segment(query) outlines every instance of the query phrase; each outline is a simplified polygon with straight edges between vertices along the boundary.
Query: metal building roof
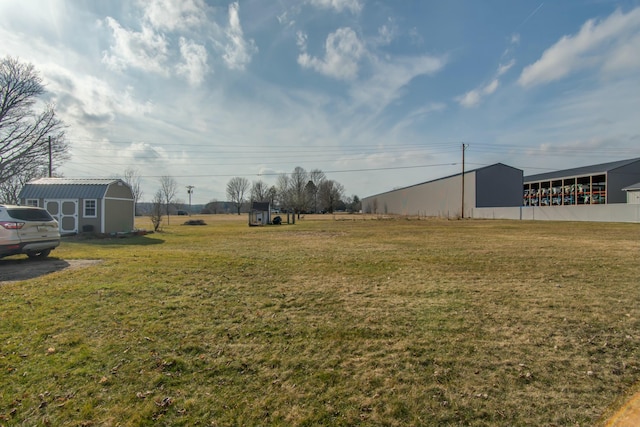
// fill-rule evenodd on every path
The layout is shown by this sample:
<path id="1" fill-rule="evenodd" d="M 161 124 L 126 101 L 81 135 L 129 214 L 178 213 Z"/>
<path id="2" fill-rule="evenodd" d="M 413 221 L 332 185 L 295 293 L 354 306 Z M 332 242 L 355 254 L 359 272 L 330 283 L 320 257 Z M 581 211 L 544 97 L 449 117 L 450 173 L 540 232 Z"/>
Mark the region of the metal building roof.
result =
<path id="1" fill-rule="evenodd" d="M 622 187 L 622 191 L 640 191 L 640 182 L 637 183 L 623 188 Z"/>
<path id="2" fill-rule="evenodd" d="M 400 190 L 404 190 L 430 183 L 448 179 L 458 176 L 462 176 L 462 172 L 438 178 L 432 180 L 410 185 L 405 187 L 396 188 L 385 192 L 370 196 L 366 196 L 365 198 L 384 195 L 385 194 L 394 192 Z M 465 176 L 482 171 L 486 169 L 494 168 L 499 166 L 508 168 L 520 171 L 520 169 L 499 162 L 494 164 L 485 166 L 470 170 L 465 170 L 464 172 Z"/>
<path id="3" fill-rule="evenodd" d="M 20 199 L 38 199 L 42 198 L 53 199 L 101 199 L 105 196 L 108 186 L 121 180 L 115 179 L 79 179 L 57 178 L 41 178 L 28 182 L 22 189 L 19 196 Z"/>
<path id="4" fill-rule="evenodd" d="M 602 174 L 636 162 L 640 162 L 640 158 L 633 158 L 635 159 L 630 159 L 593 165 L 557 171 L 527 176 L 524 177 L 524 182 L 544 181 L 569 177 L 586 176 L 591 175 Z"/>

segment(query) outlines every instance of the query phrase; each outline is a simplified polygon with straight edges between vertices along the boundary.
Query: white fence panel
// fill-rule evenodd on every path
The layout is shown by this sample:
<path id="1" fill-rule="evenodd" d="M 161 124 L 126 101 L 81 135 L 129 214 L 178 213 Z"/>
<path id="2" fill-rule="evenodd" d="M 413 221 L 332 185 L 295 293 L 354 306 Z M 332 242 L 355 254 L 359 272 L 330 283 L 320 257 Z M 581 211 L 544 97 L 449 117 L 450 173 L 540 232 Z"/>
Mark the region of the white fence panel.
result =
<path id="1" fill-rule="evenodd" d="M 558 206 L 528 207 L 488 208 L 474 208 L 472 212 L 472 217 L 476 219 L 502 219 L 525 220 L 576 221 L 603 222 L 627 222 L 640 223 L 640 205 L 618 204 L 613 204 L 609 205 Z"/>

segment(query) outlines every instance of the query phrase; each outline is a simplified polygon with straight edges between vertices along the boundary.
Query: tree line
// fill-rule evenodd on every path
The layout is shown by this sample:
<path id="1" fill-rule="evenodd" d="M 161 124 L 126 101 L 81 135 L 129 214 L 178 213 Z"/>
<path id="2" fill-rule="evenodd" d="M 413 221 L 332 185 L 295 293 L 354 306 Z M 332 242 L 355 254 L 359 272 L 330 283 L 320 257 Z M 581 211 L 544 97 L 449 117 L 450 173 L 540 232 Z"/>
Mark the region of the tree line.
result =
<path id="1" fill-rule="evenodd" d="M 247 202 L 268 202 L 273 206 L 285 211 L 299 214 L 304 213 L 332 213 L 337 210 L 360 211 L 360 201 L 357 195 L 345 198 L 344 186 L 339 182 L 327 178 L 324 172 L 319 169 L 314 169 L 308 172 L 303 168 L 298 166 L 289 174 L 283 173 L 278 176 L 276 184 L 271 186 L 260 180 L 250 183 L 248 179 L 243 177 L 234 177 L 227 183 L 226 192 L 228 198 L 234 205 L 239 215 L 243 205 Z"/>
<path id="2" fill-rule="evenodd" d="M 232 177 L 226 185 L 226 194 L 236 213 L 240 215 L 243 207 L 252 202 L 269 202 L 273 208 L 296 214 L 309 213 L 332 213 L 338 210 L 357 212 L 361 210 L 361 203 L 358 196 L 345 197 L 343 185 L 333 180 L 328 179 L 322 170 L 316 169 L 309 172 L 297 166 L 291 174 L 284 173 L 279 175 L 276 184 L 270 186 L 262 180 L 250 182 L 246 177 Z M 177 198 L 178 183 L 172 176 L 162 176 L 159 181 L 160 186 L 154 194 L 148 213 L 156 231 L 160 226 L 165 215 L 169 224 L 171 211 L 179 210 L 184 204 L 183 200 Z M 136 174 L 134 170 L 128 169 L 125 175 L 127 182 L 134 188 L 139 188 L 140 176 Z M 218 213 L 218 200 L 213 200 L 204 206 L 203 213 Z"/>

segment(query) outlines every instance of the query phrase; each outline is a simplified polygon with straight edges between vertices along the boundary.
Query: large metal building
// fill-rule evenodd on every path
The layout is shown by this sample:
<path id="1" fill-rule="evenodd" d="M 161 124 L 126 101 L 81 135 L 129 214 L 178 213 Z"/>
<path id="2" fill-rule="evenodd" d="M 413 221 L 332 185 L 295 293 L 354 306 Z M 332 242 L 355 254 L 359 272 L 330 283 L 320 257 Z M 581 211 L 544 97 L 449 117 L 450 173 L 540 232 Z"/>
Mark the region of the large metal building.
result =
<path id="1" fill-rule="evenodd" d="M 471 217 L 474 208 L 497 207 L 517 207 L 522 205 L 522 193 L 523 171 L 503 164 L 499 163 L 492 165 L 439 179 L 363 198 L 362 203 L 362 208 L 365 213 L 454 218 Z"/>
<path id="2" fill-rule="evenodd" d="M 594 165 L 528 176 L 524 178 L 523 189 L 523 206 L 564 206 L 583 205 L 627 203 L 627 195 L 624 189 L 640 181 L 640 158 L 631 159 Z"/>
<path id="3" fill-rule="evenodd" d="M 640 185 L 640 158 L 624 160 L 563 170 L 524 177 L 521 170 L 500 163 L 467 172 L 455 175 L 367 197 L 362 200 L 363 213 L 452 218 L 470 218 L 573 221 L 640 222 L 640 197 L 637 192 Z"/>

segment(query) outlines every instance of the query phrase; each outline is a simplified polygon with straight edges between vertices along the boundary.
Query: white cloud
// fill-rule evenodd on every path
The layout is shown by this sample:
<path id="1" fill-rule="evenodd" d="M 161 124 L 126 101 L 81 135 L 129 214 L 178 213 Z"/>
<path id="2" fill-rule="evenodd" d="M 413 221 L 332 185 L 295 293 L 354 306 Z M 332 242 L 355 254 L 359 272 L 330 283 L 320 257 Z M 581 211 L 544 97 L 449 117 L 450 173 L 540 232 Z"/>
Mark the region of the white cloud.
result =
<path id="1" fill-rule="evenodd" d="M 224 51 L 223 58 L 229 69 L 244 70 L 245 66 L 251 62 L 252 57 L 258 50 L 253 40 L 245 40 L 239 17 L 239 4 L 236 2 L 229 5 L 229 24 L 225 32 L 228 41 L 224 47 Z"/>
<path id="2" fill-rule="evenodd" d="M 374 115 L 382 111 L 392 102 L 402 96 L 404 88 L 415 78 L 422 75 L 434 75 L 445 67 L 447 59 L 424 55 L 419 57 L 395 57 L 385 61 L 374 58 L 372 77 L 355 85 L 350 92 L 356 109 L 362 107 L 374 111 Z"/>
<path id="3" fill-rule="evenodd" d="M 516 61 L 512 58 L 505 63 L 503 62 L 499 63 L 493 79 L 488 84 L 484 84 L 472 90 L 467 92 L 463 95 L 454 98 L 462 107 L 471 108 L 478 106 L 482 101 L 483 97 L 493 94 L 498 88 L 500 84 L 500 78 L 505 74 L 515 65 Z M 507 57 L 511 56 L 514 48 L 519 42 L 519 34 L 513 34 L 510 38 L 509 45 L 502 55 L 503 60 Z"/>
<path id="4" fill-rule="evenodd" d="M 603 66 L 604 71 L 609 72 L 613 72 L 636 69 L 640 69 L 640 33 L 632 39 L 630 39 L 628 43 L 618 46 L 611 51 L 606 63 Z"/>
<path id="5" fill-rule="evenodd" d="M 497 73 L 497 75 L 500 76 L 504 75 L 507 72 L 515 65 L 515 60 L 511 59 L 508 63 L 504 64 L 500 64 Z"/>
<path id="6" fill-rule="evenodd" d="M 447 106 L 443 103 L 432 103 L 422 106 L 409 112 L 404 118 L 397 122 L 393 127 L 393 133 L 397 134 L 413 126 L 424 119 L 436 113 L 440 113 L 446 110 Z"/>
<path id="7" fill-rule="evenodd" d="M 299 30 L 296 34 L 296 43 L 299 48 L 303 51 L 306 51 L 307 45 L 307 34 Z"/>
<path id="8" fill-rule="evenodd" d="M 342 12 L 344 10 L 350 10 L 353 14 L 359 13 L 362 9 L 362 5 L 360 0 L 310 0 L 310 4 L 314 5 L 316 7 L 327 9 L 333 9 L 338 12 Z"/>
<path id="9" fill-rule="evenodd" d="M 184 29 L 201 25 L 206 17 L 205 8 L 205 3 L 201 0 L 139 0 L 138 3 L 144 10 L 145 19 L 155 28 L 159 29 L 172 31 Z"/>
<path id="10" fill-rule="evenodd" d="M 44 66 L 49 90 L 55 97 L 57 109 L 66 123 L 78 128 L 86 127 L 91 128 L 109 125 L 119 115 L 131 117 L 139 117 L 150 112 L 151 108 L 150 104 L 141 103 L 135 100 L 132 87 L 127 87 L 121 90 L 116 89 L 106 81 L 91 75 L 75 73 L 68 69 L 56 64 L 49 64 Z"/>
<path id="11" fill-rule="evenodd" d="M 328 35 L 325 45 L 325 57 L 321 59 L 311 56 L 305 52 L 301 53 L 298 58 L 298 62 L 302 67 L 313 69 L 323 74 L 334 78 L 348 80 L 353 79 L 357 76 L 359 68 L 359 61 L 366 52 L 366 48 L 355 32 L 350 28 L 341 28 Z"/>
<path id="12" fill-rule="evenodd" d="M 385 24 L 378 28 L 378 35 L 375 40 L 377 44 L 382 45 L 388 45 L 396 38 L 397 28 L 392 19 L 390 17 L 389 21 L 389 25 Z"/>
<path id="13" fill-rule="evenodd" d="M 483 97 L 492 94 L 496 91 L 499 86 L 499 81 L 496 77 L 488 84 L 476 89 L 470 91 L 463 95 L 456 98 L 455 99 L 460 105 L 466 108 L 470 108 L 475 107 L 480 104 Z"/>
<path id="14" fill-rule="evenodd" d="M 198 86 L 204 79 L 206 74 L 209 70 L 207 63 L 207 52 L 205 47 L 191 40 L 180 37 L 180 49 L 181 55 L 184 61 L 176 66 L 177 73 L 186 77 L 188 82 L 193 86 Z"/>
<path id="15" fill-rule="evenodd" d="M 147 71 L 157 73 L 163 75 L 168 75 L 168 71 L 164 64 L 167 60 L 167 51 L 168 53 L 167 41 L 163 35 L 157 34 L 151 29 L 144 26 L 141 32 L 132 31 L 125 29 L 113 18 L 107 17 L 104 22 L 112 31 L 114 41 L 109 50 L 104 52 L 102 60 L 109 68 L 120 71 L 124 70 L 130 67 L 137 68 Z"/>
<path id="16" fill-rule="evenodd" d="M 296 24 L 294 23 L 296 22 L 294 18 L 289 16 L 290 15 L 288 11 L 285 11 L 276 17 L 279 23 L 284 26 L 287 27 L 292 27 Z"/>
<path id="17" fill-rule="evenodd" d="M 481 99 L 481 95 L 479 90 L 474 89 L 468 92 L 462 96 L 456 98 L 460 105 L 467 108 L 475 107 L 480 103 Z"/>
<path id="18" fill-rule="evenodd" d="M 635 52 L 633 56 L 637 56 L 638 48 L 637 40 L 640 33 L 640 8 L 636 8 L 627 14 L 617 11 L 602 21 L 590 20 L 585 23 L 576 35 L 562 37 L 559 41 L 544 52 L 539 60 L 524 68 L 518 81 L 521 86 L 528 87 L 552 82 L 584 68 L 600 67 L 606 71 L 611 64 L 630 65 L 637 67 L 637 63 L 624 61 L 620 62 L 620 52 Z"/>
<path id="19" fill-rule="evenodd" d="M 499 79 L 495 79 L 492 81 L 482 89 L 482 93 L 485 95 L 489 95 L 494 93 L 497 89 L 499 85 Z"/>

